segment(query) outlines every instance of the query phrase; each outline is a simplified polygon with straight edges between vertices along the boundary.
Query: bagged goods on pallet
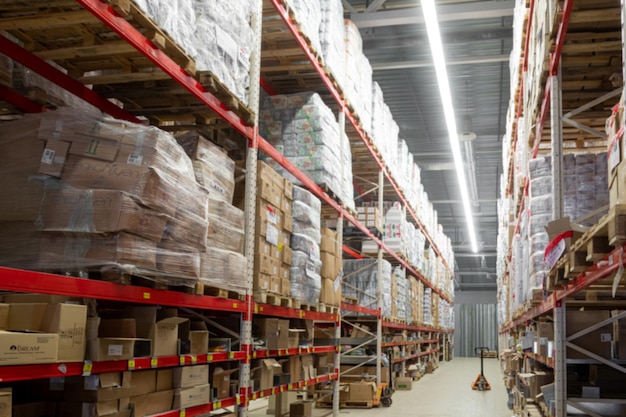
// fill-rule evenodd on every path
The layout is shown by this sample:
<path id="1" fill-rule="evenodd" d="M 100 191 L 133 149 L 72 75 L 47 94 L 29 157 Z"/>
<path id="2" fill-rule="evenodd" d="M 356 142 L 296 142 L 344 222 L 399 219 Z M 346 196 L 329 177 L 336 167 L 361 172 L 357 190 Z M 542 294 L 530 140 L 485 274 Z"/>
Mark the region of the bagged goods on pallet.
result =
<path id="1" fill-rule="evenodd" d="M 377 304 L 377 280 L 381 278 L 382 290 L 382 315 L 385 317 L 392 317 L 392 306 L 394 302 L 391 295 L 392 267 L 388 261 L 382 260 L 382 276 L 378 278 L 378 266 L 376 260 L 368 259 L 360 260 L 343 260 L 343 269 L 342 294 L 349 297 L 356 298 L 359 305 L 370 308 L 376 308 Z"/>
<path id="2" fill-rule="evenodd" d="M 423 323 L 426 325 L 434 325 L 433 318 L 432 292 L 432 288 L 425 288 L 424 291 L 423 304 L 422 302 L 423 310 Z"/>
<path id="3" fill-rule="evenodd" d="M 290 273 L 290 291 L 292 297 L 307 302 L 315 304 L 319 301 L 322 285 L 321 270 L 322 266 L 320 249 L 321 235 L 320 227 L 321 219 L 321 202 L 312 193 L 298 186 L 293 186 L 293 202 L 292 206 L 293 228 L 294 232 L 291 236 L 290 246 L 292 250 Z"/>
<path id="4" fill-rule="evenodd" d="M 353 194 L 350 145 L 346 136 L 340 133 L 338 125 L 332 112 L 323 102 L 318 94 L 309 92 L 289 95 L 278 95 L 264 98 L 260 113 L 259 133 L 281 152 L 299 169 L 316 183 L 327 187 L 344 203 L 349 207 L 354 207 Z M 270 158 L 266 158 L 266 162 L 287 179 L 295 184 L 301 184 L 297 179 Z M 341 172 L 337 172 L 337 167 L 341 167 Z"/>
<path id="5" fill-rule="evenodd" d="M 210 3 L 198 0 L 183 0 L 175 2 L 160 0 L 135 0 L 136 4 L 164 30 L 195 61 L 196 71 L 208 71 L 215 75 L 244 103 L 248 103 L 249 74 L 252 45 L 256 44 L 255 36 L 250 24 L 250 20 L 253 4 L 246 0 L 234 4 L 226 0 L 217 0 Z"/>
<path id="6" fill-rule="evenodd" d="M 345 20 L 345 27 L 346 69 L 346 76 L 344 88 L 344 92 L 347 99 L 354 109 L 361 121 L 364 130 L 368 133 L 372 134 L 372 94 L 371 90 L 372 80 L 372 69 L 369 61 L 362 51 L 362 40 L 357 26 L 349 20 Z"/>
<path id="7" fill-rule="evenodd" d="M 299 29 L 304 36 L 308 39 L 308 43 L 313 47 L 314 51 L 321 53 L 320 32 L 320 27 L 322 23 L 322 6 L 320 0 L 286 0 L 287 7 L 292 10 L 295 15 L 295 20 L 298 24 Z"/>
<path id="8" fill-rule="evenodd" d="M 322 15 L 320 30 L 321 53 L 324 59 L 324 63 L 326 67 L 330 72 L 339 86 L 343 88 L 345 81 L 345 48 L 343 43 L 344 35 L 344 29 L 343 6 L 341 0 L 320 0 Z"/>
<path id="9" fill-rule="evenodd" d="M 398 319 L 410 321 L 410 314 L 407 318 L 407 300 L 409 292 L 408 289 L 408 281 L 406 277 L 406 272 L 403 268 L 399 267 L 395 267 L 393 270 L 393 277 L 395 282 L 396 290 L 394 300 L 396 307 L 396 316 Z M 392 297 L 394 294 L 393 289 L 392 291 Z"/>

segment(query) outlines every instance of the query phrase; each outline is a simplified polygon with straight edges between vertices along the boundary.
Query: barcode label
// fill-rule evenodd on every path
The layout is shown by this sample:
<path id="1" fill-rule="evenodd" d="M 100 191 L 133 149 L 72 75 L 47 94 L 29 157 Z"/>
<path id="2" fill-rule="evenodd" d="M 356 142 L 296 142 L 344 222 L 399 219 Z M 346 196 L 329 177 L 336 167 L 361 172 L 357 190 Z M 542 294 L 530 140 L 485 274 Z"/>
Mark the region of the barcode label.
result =
<path id="1" fill-rule="evenodd" d="M 143 156 L 141 155 L 132 155 L 132 154 L 128 156 L 128 158 L 127 163 L 133 165 L 141 165 L 143 158 Z"/>
<path id="2" fill-rule="evenodd" d="M 42 163 L 49 164 L 53 164 L 55 153 L 55 151 L 51 149 L 45 149 L 42 156 L 41 161 Z"/>

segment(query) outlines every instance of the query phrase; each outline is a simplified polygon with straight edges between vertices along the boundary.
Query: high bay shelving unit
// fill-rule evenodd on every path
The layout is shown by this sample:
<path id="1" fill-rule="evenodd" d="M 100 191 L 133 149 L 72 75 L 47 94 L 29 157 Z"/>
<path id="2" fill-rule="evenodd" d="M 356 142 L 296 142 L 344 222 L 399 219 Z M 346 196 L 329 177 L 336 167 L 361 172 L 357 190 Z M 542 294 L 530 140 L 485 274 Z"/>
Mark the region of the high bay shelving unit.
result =
<path id="1" fill-rule="evenodd" d="M 134 359 L 127 361 L 91 362 L 0 367 L 0 381 L 5 382 L 116 371 L 148 369 L 206 363 L 239 362 L 239 392 L 236 396 L 193 408 L 162 413 L 160 417 L 195 416 L 217 409 L 237 405 L 239 415 L 246 415 L 251 400 L 323 383 L 335 381 L 333 414 L 338 415 L 339 341 L 342 322 L 347 313 L 362 313 L 374 318 L 378 359 L 383 349 L 400 346 L 404 354 L 393 362 L 405 364 L 409 360 L 438 356 L 444 344 L 451 341 L 453 330 L 391 322 L 381 316 L 380 304 L 374 308 L 342 303 L 340 314 L 294 309 L 255 302 L 252 294 L 257 158 L 259 150 L 270 156 L 300 181 L 323 202 L 325 209 L 336 212 L 339 220 L 337 230 L 341 240 L 343 224 L 350 224 L 379 246 L 377 260 L 387 259 L 395 265 L 401 265 L 412 278 L 419 280 L 442 299 L 452 304 L 454 296 L 434 286 L 431 280 L 386 246 L 382 240 L 356 219 L 355 214 L 307 177 L 258 134 L 257 123 L 260 86 L 269 94 L 296 92 L 308 90 L 320 93 L 335 112 L 359 158 L 359 171 L 354 173 L 358 187 L 367 188 L 375 184 L 370 196 L 378 200 L 381 211 L 383 200 L 400 200 L 408 217 L 425 235 L 428 243 L 445 265 L 447 279 L 452 279 L 453 273 L 426 227 L 412 208 L 346 100 L 299 29 L 286 4 L 279 0 L 257 1 L 251 24 L 259 40 L 252 53 L 250 79 L 261 81 L 251 83 L 248 108 L 234 103 L 218 91 L 208 90 L 192 76 L 192 64 L 181 50 L 161 36 L 146 38 L 141 29 L 151 24 L 130 1 L 58 0 L 31 16 L 20 16 L 20 12 L 30 9 L 23 2 L 9 3 L 6 7 L 16 14 L 0 20 L 0 28 L 28 40 L 28 33 L 33 30 L 53 36 L 55 30 L 71 27 L 96 25 L 114 35 L 114 41 L 95 52 L 104 60 L 155 68 L 152 78 L 137 72 L 129 72 L 124 79 L 111 80 L 105 97 L 82 84 L 107 83 L 105 79 L 96 81 L 80 77 L 80 57 L 95 53 L 88 46 L 74 48 L 69 56 L 66 50 L 42 47 L 34 41 L 27 47 L 36 47 L 38 53 L 32 53 L 0 34 L 0 52 L 106 113 L 120 119 L 142 123 L 142 115 L 155 122 L 192 114 L 198 124 L 212 123 L 231 130 L 245 139 L 247 144 L 246 167 L 246 246 L 248 289 L 244 299 L 232 299 L 117 284 L 0 267 L 0 289 L 4 291 L 29 292 L 72 296 L 129 303 L 180 307 L 220 314 L 237 315 L 241 323 L 239 350 L 227 353 Z M 254 351 L 252 345 L 252 319 L 256 316 L 277 317 L 310 320 L 333 329 L 335 342 L 329 345 L 277 351 Z M 333 373 L 254 392 L 250 385 L 250 364 L 252 359 L 329 352 L 337 352 Z M 269 68 L 263 65 L 263 24 L 268 18 L 281 27 L 283 41 L 291 44 L 288 59 L 298 63 L 298 69 L 278 78 L 268 76 Z M 45 107 L 2 86 L 0 98 L 26 114 L 46 111 Z M 158 91 L 159 100 L 143 100 L 136 94 L 138 83 L 151 80 L 162 82 Z M 412 332 L 420 337 L 412 342 L 381 342 L 383 329 Z M 43 59 L 55 60 L 60 64 L 78 64 L 68 76 Z M 411 344 L 429 346 L 417 354 L 407 355 L 406 349 Z M 116 98 L 130 105 L 124 110 L 110 100 Z M 345 254 L 359 258 L 359 254 L 344 245 Z M 377 381 L 380 381 L 380 361 L 377 360 Z M 148 27 L 158 35 L 163 35 L 158 27 Z M 94 33 L 86 33 L 92 42 L 98 38 Z M 173 109 L 169 100 L 178 104 Z"/>
<path id="2" fill-rule="evenodd" d="M 513 158 L 516 147 L 526 145 L 521 141 L 527 141 L 529 158 L 550 154 L 552 161 L 553 219 L 563 217 L 563 155 L 569 152 L 606 151 L 608 147 L 605 123 L 623 91 L 624 67 L 624 2 L 573 0 L 561 2 L 530 0 L 526 5 L 518 78 L 510 112 L 512 143 L 509 156 L 509 171 L 505 172 L 507 197 L 513 201 L 510 226 L 513 237 L 519 233 L 522 214 L 528 209 L 530 177 L 515 178 Z M 580 338 L 623 321 L 622 315 L 616 315 L 572 332 L 567 329 L 574 324 L 566 313 L 572 310 L 623 310 L 626 306 L 623 281 L 618 281 L 615 295 L 611 295 L 611 287 L 626 261 L 623 239 L 614 239 L 609 246 L 610 235 L 620 235 L 621 229 L 611 232 L 601 227 L 592 227 L 589 235 L 583 235 L 584 246 L 577 245 L 568 261 L 561 262 L 547 275 L 542 296 L 514 311 L 510 299 L 513 293 L 508 265 L 512 260 L 511 248 L 500 254 L 505 266 L 504 274 L 499 276 L 499 300 L 508 300 L 500 330 L 500 348 L 514 347 L 513 340 L 519 340 L 524 331 L 536 322 L 546 320 L 554 324 L 554 346 L 547 356 L 525 351 L 524 357 L 554 370 L 555 397 L 552 410 L 544 409 L 544 414 L 559 417 L 571 415 L 602 416 L 624 415 L 626 404 L 622 395 L 600 392 L 599 398 L 587 398 L 567 387 L 587 368 L 592 366 L 599 374 L 612 369 L 622 376 L 612 384 L 617 387 L 626 380 L 626 370 L 622 361 L 599 356 L 577 345 Z M 543 37 L 536 39 L 536 11 L 541 6 L 553 11 L 545 22 Z M 620 227 L 621 217 L 610 207 L 609 215 L 599 221 L 607 227 Z M 538 42 L 547 42 L 545 54 L 539 56 L 538 73 L 532 58 Z M 595 253 L 587 252 L 586 242 L 600 240 L 606 248 Z M 579 251 L 588 257 L 580 262 L 573 259 Z M 524 82 L 532 71 L 535 77 L 533 83 Z M 521 124 L 528 127 L 523 137 L 518 129 Z M 575 352 L 576 358 L 567 357 Z"/>

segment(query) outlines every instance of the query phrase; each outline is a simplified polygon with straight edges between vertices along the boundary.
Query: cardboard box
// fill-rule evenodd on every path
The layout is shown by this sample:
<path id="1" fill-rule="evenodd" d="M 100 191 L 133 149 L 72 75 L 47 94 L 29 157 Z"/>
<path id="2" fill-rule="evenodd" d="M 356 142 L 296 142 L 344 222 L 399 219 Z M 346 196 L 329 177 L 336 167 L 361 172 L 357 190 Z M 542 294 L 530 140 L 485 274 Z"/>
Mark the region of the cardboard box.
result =
<path id="1" fill-rule="evenodd" d="M 147 399 L 147 406 L 146 411 L 147 415 L 150 415 L 164 412 L 172 409 L 173 400 L 175 391 L 170 389 L 170 390 L 161 391 L 153 393 L 148 394 Z"/>
<path id="2" fill-rule="evenodd" d="M 291 283 L 289 278 L 283 278 L 281 281 L 281 295 L 289 297 L 291 294 Z M 289 270 L 285 270 L 288 272 L 289 274 Z"/>
<path id="3" fill-rule="evenodd" d="M 288 349 L 297 349 L 299 346 L 300 340 L 306 331 L 307 330 L 301 329 L 289 329 L 288 345 Z"/>
<path id="4" fill-rule="evenodd" d="M 325 278 L 334 280 L 338 275 L 340 270 L 338 268 L 339 264 L 338 264 L 336 256 L 330 253 L 324 252 L 321 254 L 322 268 L 321 272 L 322 278 Z"/>
<path id="5" fill-rule="evenodd" d="M 188 387 L 206 384 L 209 382 L 209 364 L 201 365 L 178 367 L 173 369 L 173 388 L 186 388 Z"/>
<path id="6" fill-rule="evenodd" d="M 256 256 L 254 262 L 254 269 L 255 273 L 265 274 L 271 277 L 278 277 L 279 275 L 281 263 L 278 259 L 267 255 L 263 255 L 259 256 Z"/>
<path id="7" fill-rule="evenodd" d="M 313 355 L 309 354 L 305 355 L 302 355 L 301 358 L 302 365 L 303 375 L 302 374 L 304 380 L 309 380 L 316 377 L 314 364 L 314 360 Z"/>
<path id="8" fill-rule="evenodd" d="M 611 351 L 613 332 L 613 325 L 609 324 L 599 329 L 573 340 L 572 343 L 595 354 L 607 359 L 611 359 Z M 575 310 L 567 310 L 567 336 L 570 336 L 604 320 L 610 318 L 610 312 L 605 310 L 587 310 L 583 311 Z M 567 352 L 567 357 L 574 359 L 588 359 L 588 356 L 568 347 Z"/>
<path id="9" fill-rule="evenodd" d="M 12 388 L 0 388 L 0 417 L 11 417 L 12 407 Z"/>
<path id="10" fill-rule="evenodd" d="M 118 360 L 125 360 L 140 357 L 150 356 L 152 340 L 148 339 L 144 339 L 136 338 L 134 319 L 109 320 L 102 320 L 99 317 L 87 319 L 86 335 L 88 354 L 88 358 L 93 361 Z"/>
<path id="11" fill-rule="evenodd" d="M 191 329 L 189 335 L 190 345 L 190 349 L 189 353 L 194 354 L 203 354 L 208 352 L 209 342 L 209 332 L 204 322 L 196 321 L 191 322 Z"/>
<path id="12" fill-rule="evenodd" d="M 53 386 L 53 380 L 50 381 L 50 390 L 62 390 L 64 393 L 64 400 L 71 402 L 103 402 L 122 399 L 130 396 L 132 392 L 132 372 L 114 372 L 84 376 L 65 377 L 65 383 L 58 387 Z"/>
<path id="13" fill-rule="evenodd" d="M 289 415 L 291 417 L 312 417 L 313 401 L 298 401 L 290 404 Z"/>
<path id="14" fill-rule="evenodd" d="M 271 276 L 258 272 L 255 271 L 253 279 L 253 290 L 256 291 L 258 290 L 269 291 L 270 286 Z"/>
<path id="15" fill-rule="evenodd" d="M 138 235 L 154 241 L 160 241 L 165 231 L 166 223 L 166 216 L 138 204 L 126 192 L 111 190 L 92 190 L 63 189 L 59 190 L 49 190 L 41 206 L 42 230 L 47 231 L 72 232 L 83 232 L 88 229 L 90 233 L 108 233 L 124 231 Z M 89 216 L 77 216 L 78 213 L 88 212 Z"/>
<path id="16" fill-rule="evenodd" d="M 148 306 L 146 307 L 134 307 L 127 310 L 127 314 L 136 320 L 137 332 L 138 337 L 152 340 L 152 349 L 151 356 L 173 356 L 178 354 L 178 327 L 180 324 L 187 323 L 189 319 L 174 316 L 166 317 L 157 321 L 157 307 Z M 174 310 L 171 314 L 177 314 Z"/>
<path id="17" fill-rule="evenodd" d="M 267 318 L 263 319 L 260 319 L 255 322 L 258 327 L 258 337 L 266 341 L 266 348 L 270 350 L 286 349 L 288 347 L 289 327 L 289 320 L 283 320 L 275 318 Z"/>
<path id="18" fill-rule="evenodd" d="M 283 191 L 274 183 L 263 177 L 257 177 L 257 197 L 268 202 L 276 207 L 281 207 L 281 202 L 283 198 Z"/>
<path id="19" fill-rule="evenodd" d="M 371 402 L 374 398 L 376 391 L 376 383 L 372 382 L 359 382 L 355 383 L 349 383 L 349 402 Z"/>
<path id="20" fill-rule="evenodd" d="M 281 259 L 283 264 L 291 266 L 290 265 L 292 264 L 292 260 L 293 252 L 289 245 L 284 245 L 282 251 L 281 250 L 282 259 Z"/>
<path id="21" fill-rule="evenodd" d="M 215 395 L 214 399 L 222 399 L 230 397 L 230 389 L 231 375 L 239 370 L 237 369 L 226 370 L 220 367 L 215 367 L 213 371 L 212 384 L 215 391 Z"/>
<path id="22" fill-rule="evenodd" d="M 412 385 L 413 379 L 408 377 L 400 377 L 396 379 L 396 384 L 395 386 L 397 390 L 412 390 Z"/>
<path id="23" fill-rule="evenodd" d="M 322 228 L 322 236 L 320 248 L 320 251 L 326 253 L 333 255 L 337 254 L 336 249 L 337 251 L 337 233 L 334 231 L 326 227 Z"/>
<path id="24" fill-rule="evenodd" d="M 554 340 L 554 326 L 552 322 L 537 322 L 537 340 L 538 352 L 537 352 L 540 356 L 547 357 L 551 356 L 549 350 L 548 352 L 549 342 Z"/>
<path id="25" fill-rule="evenodd" d="M 277 294 L 281 294 L 282 284 L 282 279 L 279 273 L 276 275 L 271 276 L 270 281 L 270 286 L 269 291 Z"/>
<path id="26" fill-rule="evenodd" d="M 282 366 L 274 359 L 262 359 L 261 362 L 261 375 L 260 390 L 264 390 L 272 388 L 274 385 L 274 375 L 281 372 Z"/>
<path id="27" fill-rule="evenodd" d="M 131 396 L 138 396 L 151 393 L 156 391 L 157 377 L 157 370 L 144 370 L 142 371 L 133 371 L 132 375 L 132 379 Z"/>
<path id="28" fill-rule="evenodd" d="M 70 155 L 66 161 L 61 179 L 69 186 L 80 189 L 91 189 L 96 183 L 100 189 L 118 190 L 130 193 L 144 204 L 149 207 L 174 217 L 178 203 L 178 195 L 172 183 L 172 178 L 164 178 L 161 172 L 153 168 L 115 162 L 100 161 L 90 158 L 84 158 Z"/>
<path id="29" fill-rule="evenodd" d="M 293 198 L 293 187 L 294 187 L 292 182 L 285 178 L 284 177 L 283 184 L 283 191 L 284 195 L 287 199 L 292 200 Z"/>
<path id="30" fill-rule="evenodd" d="M 158 392 L 161 391 L 165 391 L 169 390 L 173 388 L 173 369 L 169 368 L 164 369 L 158 369 L 157 372 L 156 388 L 154 389 Z"/>
<path id="31" fill-rule="evenodd" d="M 618 320 L 613 323 L 613 338 L 615 342 L 615 357 L 618 359 L 626 359 L 626 318 Z M 611 312 L 611 317 L 616 316 L 623 311 L 615 310 Z"/>
<path id="32" fill-rule="evenodd" d="M 572 237 L 562 238 L 565 243 L 565 248 L 564 253 L 569 253 L 571 245 L 583 235 L 588 229 L 588 228 L 571 222 L 569 217 L 565 217 L 560 219 L 549 222 L 545 229 L 549 236 L 550 242 L 551 244 L 556 242 L 557 237 L 563 233 L 568 231 L 572 231 Z M 556 257 L 555 263 L 560 257 Z"/>
<path id="33" fill-rule="evenodd" d="M 288 360 L 284 363 L 287 365 L 283 368 L 283 372 L 290 374 L 290 383 L 294 383 L 302 380 L 302 364 L 300 356 L 290 356 Z"/>
<path id="34" fill-rule="evenodd" d="M 46 315 L 43 320 L 41 330 L 45 332 L 56 333 L 59 335 L 59 343 L 58 347 L 57 360 L 71 362 L 84 360 L 86 347 L 86 331 L 87 307 L 83 305 L 67 304 L 48 304 L 46 310 Z"/>
<path id="35" fill-rule="evenodd" d="M 15 305 L 9 307 L 8 327 L 7 329 L 11 331 L 19 331 L 38 332 L 42 331 L 42 324 L 49 304 L 41 303 L 32 304 L 25 303 Z"/>
<path id="36" fill-rule="evenodd" d="M 58 408 L 58 414 L 67 417 L 130 417 L 132 412 L 131 408 L 126 408 L 120 409 L 121 404 L 121 400 L 113 400 L 111 401 L 94 403 L 84 402 L 69 402 L 59 403 Z"/>
<path id="37" fill-rule="evenodd" d="M 0 333 L 0 366 L 26 364 L 57 362 L 57 358 L 59 339 L 58 334 L 48 333 L 23 333 L 6 331 L 2 330 Z"/>
<path id="38" fill-rule="evenodd" d="M 265 237 L 267 241 L 275 246 L 279 246 L 279 243 L 281 243 L 279 234 L 281 233 L 283 224 L 282 213 L 278 207 L 262 200 L 258 200 L 256 207 L 257 212 L 256 235 Z"/>
<path id="39" fill-rule="evenodd" d="M 60 140 L 48 140 L 46 144 L 43 154 L 41 158 L 41 163 L 39 169 L 39 173 L 56 177 L 60 177 L 66 160 L 71 143 Z"/>

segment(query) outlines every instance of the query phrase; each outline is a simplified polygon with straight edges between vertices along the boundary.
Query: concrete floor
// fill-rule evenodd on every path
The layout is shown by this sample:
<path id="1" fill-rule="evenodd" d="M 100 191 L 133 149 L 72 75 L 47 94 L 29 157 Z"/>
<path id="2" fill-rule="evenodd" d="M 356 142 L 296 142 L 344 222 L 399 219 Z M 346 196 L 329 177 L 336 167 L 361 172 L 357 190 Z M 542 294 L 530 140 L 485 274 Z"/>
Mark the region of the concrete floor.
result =
<path id="1" fill-rule="evenodd" d="M 443 363 L 433 374 L 425 375 L 420 381 L 414 382 L 412 391 L 397 391 L 393 396 L 393 405 L 388 408 L 360 409 L 340 409 L 340 416 L 395 417 L 509 417 L 513 416 L 513 412 L 507 409 L 507 396 L 497 359 L 485 359 L 485 375 L 493 388 L 489 391 L 480 392 L 471 390 L 471 384 L 480 371 L 480 360 L 476 358 L 456 358 L 452 361 Z M 253 417 L 267 417 L 266 410 L 266 399 L 252 404 L 249 415 Z M 332 410 L 320 409 L 314 409 L 314 417 L 327 415 Z"/>

